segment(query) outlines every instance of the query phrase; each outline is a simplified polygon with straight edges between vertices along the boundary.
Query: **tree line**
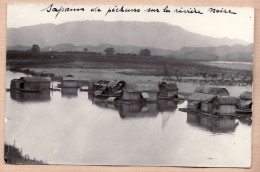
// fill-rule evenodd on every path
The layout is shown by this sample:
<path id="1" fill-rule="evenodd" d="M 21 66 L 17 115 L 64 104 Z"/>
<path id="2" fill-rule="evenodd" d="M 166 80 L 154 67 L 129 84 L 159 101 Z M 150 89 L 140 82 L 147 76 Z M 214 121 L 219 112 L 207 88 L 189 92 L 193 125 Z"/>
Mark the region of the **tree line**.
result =
<path id="1" fill-rule="evenodd" d="M 144 56 L 150 56 L 151 54 L 151 50 L 147 49 L 141 49 L 139 53 L 139 55 Z M 111 47 L 109 47 L 104 50 L 105 55 L 114 55 L 115 53 L 115 49 Z M 30 50 L 31 50 L 32 53 L 39 53 L 40 51 L 40 46 L 36 44 L 33 44 Z M 88 53 L 88 48 L 84 48 L 83 51 L 83 52 Z"/>

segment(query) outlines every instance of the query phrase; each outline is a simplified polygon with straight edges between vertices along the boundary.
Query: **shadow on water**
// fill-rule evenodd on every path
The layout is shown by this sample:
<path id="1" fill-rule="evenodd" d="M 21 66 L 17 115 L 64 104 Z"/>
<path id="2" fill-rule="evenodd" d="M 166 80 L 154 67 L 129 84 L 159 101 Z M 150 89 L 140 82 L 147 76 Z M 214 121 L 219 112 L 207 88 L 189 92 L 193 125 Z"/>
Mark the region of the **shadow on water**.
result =
<path id="1" fill-rule="evenodd" d="M 94 104 L 99 107 L 101 108 L 114 110 L 117 111 L 116 106 L 115 108 L 114 104 L 110 103 L 107 103 L 106 99 L 99 98 L 93 97 L 91 97 L 92 104 Z M 90 100 L 90 97 L 89 98 Z"/>
<path id="2" fill-rule="evenodd" d="M 178 102 L 176 101 L 162 100 L 163 101 L 159 101 L 157 105 L 158 105 L 158 108 L 159 112 L 174 112 L 177 108 L 177 106 Z"/>
<path id="3" fill-rule="evenodd" d="M 62 97 L 69 98 L 74 98 L 78 97 L 78 88 L 61 88 L 61 93 Z"/>
<path id="4" fill-rule="evenodd" d="M 41 161 L 43 160 L 36 160 L 35 158 L 31 159 L 30 158 L 28 154 L 23 155 L 22 151 L 22 147 L 21 150 L 14 145 L 10 145 L 5 143 L 4 146 L 4 159 L 6 164 L 38 164 L 46 164 L 48 163 Z"/>
<path id="5" fill-rule="evenodd" d="M 160 112 L 164 119 L 166 115 L 168 120 L 170 115 L 174 113 L 177 108 L 178 101 L 171 101 L 167 100 L 159 101 L 155 103 L 135 102 L 120 103 L 114 102 L 109 103 L 106 98 L 98 98 L 89 94 L 88 95 L 88 99 L 93 102 L 91 103 L 101 108 L 115 110 L 118 112 L 121 119 L 142 118 L 152 118 L 157 117 Z M 162 113 L 164 112 L 170 112 L 168 113 Z"/>
<path id="6" fill-rule="evenodd" d="M 197 127 L 201 129 L 204 129 L 211 132 L 216 133 L 230 133 L 234 132 L 238 124 L 236 121 L 236 119 L 224 118 L 225 117 L 220 118 L 216 117 L 202 115 L 188 112 L 187 115 L 187 123 L 193 126 Z"/>
<path id="7" fill-rule="evenodd" d="M 23 102 L 40 102 L 49 101 L 51 100 L 50 95 L 50 91 L 46 90 L 39 92 L 28 92 L 14 91 L 10 91 L 11 100 L 12 99 L 16 101 Z"/>
<path id="8" fill-rule="evenodd" d="M 149 118 L 156 117 L 159 113 L 156 103 L 147 103 L 141 104 L 143 103 L 136 103 L 126 104 L 122 103 L 124 104 L 117 104 L 116 107 L 119 113 L 119 114 L 122 119 L 133 118 Z"/>

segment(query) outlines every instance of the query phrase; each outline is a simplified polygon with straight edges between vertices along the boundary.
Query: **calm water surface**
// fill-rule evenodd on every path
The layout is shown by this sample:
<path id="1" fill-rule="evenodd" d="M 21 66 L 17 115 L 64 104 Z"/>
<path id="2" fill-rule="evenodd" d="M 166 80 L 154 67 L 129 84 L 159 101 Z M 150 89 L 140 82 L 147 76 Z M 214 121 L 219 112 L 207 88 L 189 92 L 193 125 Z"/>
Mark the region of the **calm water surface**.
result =
<path id="1" fill-rule="evenodd" d="M 42 95 L 13 93 L 6 92 L 6 115 L 9 119 L 5 127 L 5 141 L 10 144 L 16 141 L 16 146 L 23 149 L 23 153 L 35 158 L 43 160 L 51 164 L 70 164 L 93 165 L 162 165 L 171 166 L 222 166 L 231 167 L 250 166 L 251 148 L 251 126 L 243 121 L 227 119 L 216 119 L 194 114 L 189 114 L 179 111 L 178 108 L 182 108 L 187 106 L 187 102 L 171 102 L 167 101 L 156 104 L 115 105 L 106 103 L 90 97 L 87 92 L 80 92 L 73 90 L 64 90 L 61 92 L 50 92 L 42 93 Z M 22 77 L 23 74 L 7 72 L 6 84 L 9 89 L 10 79 Z"/>

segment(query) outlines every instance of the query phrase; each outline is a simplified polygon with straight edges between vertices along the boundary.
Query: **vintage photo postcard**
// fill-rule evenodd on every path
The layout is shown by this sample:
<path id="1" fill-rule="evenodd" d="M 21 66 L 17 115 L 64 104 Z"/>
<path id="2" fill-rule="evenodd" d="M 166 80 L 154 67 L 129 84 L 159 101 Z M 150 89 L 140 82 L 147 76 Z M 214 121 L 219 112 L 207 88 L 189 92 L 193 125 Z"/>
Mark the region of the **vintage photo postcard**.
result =
<path id="1" fill-rule="evenodd" d="M 6 87 L 5 104 L 5 141 L 4 157 L 7 164 L 111 165 L 144 166 L 228 167 L 238 167 L 249 168 L 251 164 L 251 142 L 252 120 L 252 107 L 254 27 L 254 9 L 238 7 L 208 7 L 166 6 L 90 5 L 48 4 L 8 4 L 7 9 Z"/>

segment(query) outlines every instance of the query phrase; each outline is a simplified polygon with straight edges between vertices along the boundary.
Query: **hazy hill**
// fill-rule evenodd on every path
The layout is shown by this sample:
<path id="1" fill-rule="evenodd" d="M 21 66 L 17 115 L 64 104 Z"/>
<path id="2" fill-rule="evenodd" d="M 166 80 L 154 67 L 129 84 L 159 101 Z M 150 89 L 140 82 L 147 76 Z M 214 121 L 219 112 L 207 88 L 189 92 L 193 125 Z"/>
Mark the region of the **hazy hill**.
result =
<path id="1" fill-rule="evenodd" d="M 73 22 L 69 22 L 57 25 L 51 24 L 44 24 L 29 26 L 18 28 L 8 28 L 7 33 L 7 46 L 23 45 L 30 46 L 33 44 L 37 44 L 42 47 L 50 45 L 52 46 L 65 43 L 77 45 L 93 45 L 108 44 L 124 46 L 128 45 L 140 47 L 151 47 L 172 50 L 177 50 L 183 47 L 212 47 L 226 45 L 232 45 L 239 44 L 246 45 L 247 42 L 240 40 L 225 38 L 215 38 L 187 31 L 178 26 L 170 25 L 166 23 L 158 22 L 141 22 L 119 21 L 115 22 L 95 21 L 77 21 Z"/>
<path id="2" fill-rule="evenodd" d="M 173 55 L 174 56 L 178 58 L 190 59 L 199 60 L 216 60 L 235 61 L 252 61 L 253 59 L 253 44 L 249 44 L 251 45 L 237 45 L 229 46 L 209 47 L 184 47 L 174 52 Z"/>

